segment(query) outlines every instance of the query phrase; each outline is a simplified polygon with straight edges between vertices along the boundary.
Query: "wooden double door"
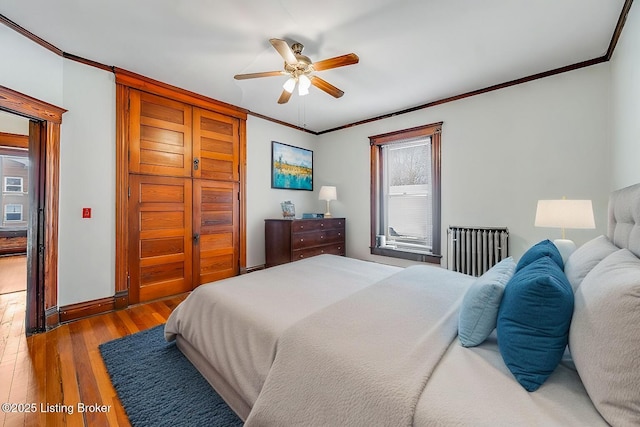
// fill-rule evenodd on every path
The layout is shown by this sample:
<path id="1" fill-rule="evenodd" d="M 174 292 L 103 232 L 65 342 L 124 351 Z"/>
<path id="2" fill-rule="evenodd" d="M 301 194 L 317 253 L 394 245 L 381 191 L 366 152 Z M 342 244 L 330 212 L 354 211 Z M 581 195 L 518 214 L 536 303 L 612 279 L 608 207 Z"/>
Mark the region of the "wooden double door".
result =
<path id="1" fill-rule="evenodd" d="M 128 244 L 129 262 L 128 268 L 130 303 L 143 302 L 192 290 L 199 285 L 239 274 L 240 216 L 239 119 L 227 116 L 162 97 L 130 89 L 128 114 L 129 150 Z"/>

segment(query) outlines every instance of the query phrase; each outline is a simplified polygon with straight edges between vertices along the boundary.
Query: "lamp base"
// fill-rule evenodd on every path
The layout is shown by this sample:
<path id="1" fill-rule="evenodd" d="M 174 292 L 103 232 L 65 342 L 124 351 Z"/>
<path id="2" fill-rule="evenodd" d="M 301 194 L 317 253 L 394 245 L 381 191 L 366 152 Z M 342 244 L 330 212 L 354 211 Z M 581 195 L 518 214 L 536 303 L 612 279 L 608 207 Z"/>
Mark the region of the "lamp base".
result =
<path id="1" fill-rule="evenodd" d="M 332 216 L 330 212 L 330 200 L 326 200 L 327 210 L 325 214 L 324 213 L 324 218 L 331 218 Z"/>
<path id="2" fill-rule="evenodd" d="M 576 249 L 576 245 L 573 241 L 566 239 L 557 239 L 553 241 L 553 242 L 558 249 L 562 257 L 563 263 L 566 263 L 569 257 Z"/>

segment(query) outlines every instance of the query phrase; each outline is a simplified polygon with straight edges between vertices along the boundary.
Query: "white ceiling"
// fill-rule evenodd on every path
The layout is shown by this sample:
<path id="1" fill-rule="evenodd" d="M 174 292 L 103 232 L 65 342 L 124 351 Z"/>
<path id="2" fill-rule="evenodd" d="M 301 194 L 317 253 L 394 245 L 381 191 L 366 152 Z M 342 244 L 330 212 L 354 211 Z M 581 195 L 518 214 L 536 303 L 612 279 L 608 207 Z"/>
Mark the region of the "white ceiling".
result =
<path id="1" fill-rule="evenodd" d="M 602 56 L 606 53 L 625 0 L 315 0 L 1 0 L 0 14 L 66 52 L 107 65 L 119 67 L 316 132 L 371 118 Z M 353 52 L 360 56 L 359 64 L 320 72 L 319 76 L 346 92 L 342 98 L 336 99 L 312 86 L 308 96 L 300 97 L 295 92 L 288 104 L 276 104 L 286 77 L 282 76 L 240 81 L 233 80 L 234 74 L 279 70 L 283 68 L 283 60 L 269 43 L 269 37 L 304 43 L 304 53 L 315 61 Z"/>

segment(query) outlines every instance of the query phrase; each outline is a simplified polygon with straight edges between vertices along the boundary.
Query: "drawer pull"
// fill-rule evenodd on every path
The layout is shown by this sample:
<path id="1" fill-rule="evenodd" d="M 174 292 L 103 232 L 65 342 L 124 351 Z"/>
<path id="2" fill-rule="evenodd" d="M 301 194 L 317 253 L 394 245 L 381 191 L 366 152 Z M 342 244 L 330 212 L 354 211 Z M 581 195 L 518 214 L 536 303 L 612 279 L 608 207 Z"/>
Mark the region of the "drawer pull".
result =
<path id="1" fill-rule="evenodd" d="M 323 227 L 324 227 L 324 223 L 321 223 L 320 226 Z"/>
<path id="2" fill-rule="evenodd" d="M 303 242 L 305 240 L 302 238 L 301 237 L 300 242 Z"/>
<path id="3" fill-rule="evenodd" d="M 320 250 L 322 251 L 320 252 L 324 254 L 324 250 Z"/>
<path id="4" fill-rule="evenodd" d="M 300 254 L 299 258 L 302 258 L 300 259 L 304 258 L 304 255 L 303 254 Z"/>
<path id="5" fill-rule="evenodd" d="M 322 239 L 325 237 L 323 235 L 319 237 Z"/>

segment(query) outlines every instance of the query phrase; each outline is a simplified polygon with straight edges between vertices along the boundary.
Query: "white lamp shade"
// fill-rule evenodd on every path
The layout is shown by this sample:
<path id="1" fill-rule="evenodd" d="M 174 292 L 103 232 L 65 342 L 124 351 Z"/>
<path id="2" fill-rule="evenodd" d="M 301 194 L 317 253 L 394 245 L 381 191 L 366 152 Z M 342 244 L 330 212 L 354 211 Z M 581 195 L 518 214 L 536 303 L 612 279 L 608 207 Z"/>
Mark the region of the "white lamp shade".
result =
<path id="1" fill-rule="evenodd" d="M 335 186 L 322 186 L 320 190 L 319 196 L 318 200 L 324 200 L 328 201 L 333 200 L 337 200 L 337 191 Z"/>
<path id="2" fill-rule="evenodd" d="M 284 90 L 290 93 L 292 93 L 294 89 L 296 84 L 296 80 L 294 78 L 290 78 L 284 83 L 283 88 Z"/>
<path id="3" fill-rule="evenodd" d="M 309 87 L 311 86 L 311 82 L 309 78 L 305 75 L 304 74 L 299 77 L 299 78 L 298 88 L 299 96 L 303 96 L 308 94 L 309 92 Z"/>
<path id="4" fill-rule="evenodd" d="M 535 221 L 535 226 L 540 227 L 581 229 L 591 229 L 595 228 L 594 218 L 592 204 L 591 200 L 539 200 L 537 206 Z"/>

